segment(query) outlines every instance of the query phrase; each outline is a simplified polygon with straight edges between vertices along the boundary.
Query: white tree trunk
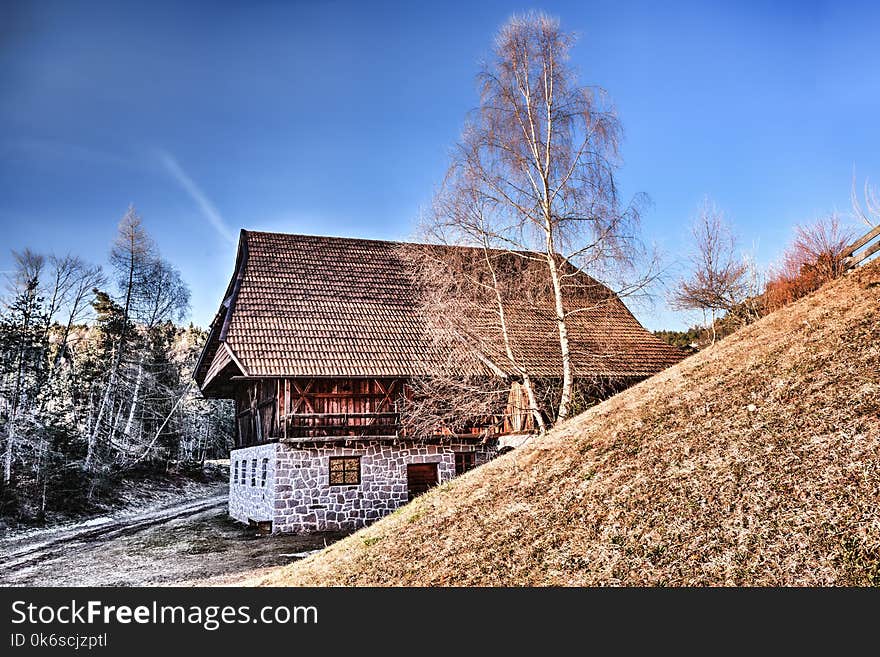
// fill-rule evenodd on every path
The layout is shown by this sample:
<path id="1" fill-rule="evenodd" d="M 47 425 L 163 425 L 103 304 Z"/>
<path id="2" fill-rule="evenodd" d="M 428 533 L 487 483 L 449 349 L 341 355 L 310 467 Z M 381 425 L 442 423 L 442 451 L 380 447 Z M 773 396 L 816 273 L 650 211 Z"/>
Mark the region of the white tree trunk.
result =
<path id="1" fill-rule="evenodd" d="M 192 381 L 182 393 L 175 402 L 170 411 L 163 421 L 159 428 L 158 428 L 150 442 L 140 456 L 133 460 L 130 465 L 133 465 L 137 463 L 149 455 L 155 444 L 158 440 L 162 432 L 181 403 L 192 388 L 195 383 Z"/>
<path id="2" fill-rule="evenodd" d="M 489 255 L 488 246 L 484 245 L 483 251 L 485 260 L 492 276 L 494 293 L 499 317 L 506 354 L 512 366 L 521 374 L 529 401 L 530 409 L 541 434 L 546 433 L 546 427 L 543 418 L 537 405 L 536 400 L 528 373 L 522 368 L 518 364 L 513 353 L 503 301 L 499 287 L 499 283 L 496 272 Z"/>
<path id="3" fill-rule="evenodd" d="M 15 420 L 14 416 L 10 418 L 7 428 L 7 440 L 6 449 L 4 457 L 4 475 L 3 473 L 4 482 L 7 486 L 11 482 L 14 447 L 15 443 Z"/>
<path id="4" fill-rule="evenodd" d="M 541 434 L 546 433 L 546 426 L 543 417 L 539 408 L 537 402 L 529 375 L 525 372 L 523 375 L 523 386 L 526 391 L 531 411 Z"/>
<path id="5" fill-rule="evenodd" d="M 571 355 L 560 278 L 554 252 L 551 228 L 547 227 L 547 261 L 552 283 L 556 320 L 558 328 L 563 372 L 563 379 L 560 400 L 556 420 L 560 422 L 566 419 L 569 415 L 573 384 L 573 374 L 571 364 Z"/>
<path id="6" fill-rule="evenodd" d="M 94 424 L 89 432 L 88 439 L 87 456 L 84 466 L 87 471 L 93 467 L 94 461 L 94 454 L 102 420 L 110 398 L 111 392 L 115 385 L 116 380 L 115 371 L 111 371 L 111 374 L 102 394 Z"/>
<path id="7" fill-rule="evenodd" d="M 129 445 L 128 436 L 123 434 L 120 441 L 119 437 L 122 420 L 125 410 L 124 401 L 120 401 L 118 411 L 116 411 L 115 418 L 111 418 L 112 420 L 110 432 L 110 445 L 116 450 L 115 460 L 121 464 L 127 459 L 126 455 L 129 450 Z"/>
<path id="8" fill-rule="evenodd" d="M 143 357 L 141 357 L 138 366 L 138 370 L 130 408 L 126 424 L 123 433 L 127 443 L 130 438 L 136 412 L 136 410 L 140 402 L 140 394 L 143 376 Z"/>

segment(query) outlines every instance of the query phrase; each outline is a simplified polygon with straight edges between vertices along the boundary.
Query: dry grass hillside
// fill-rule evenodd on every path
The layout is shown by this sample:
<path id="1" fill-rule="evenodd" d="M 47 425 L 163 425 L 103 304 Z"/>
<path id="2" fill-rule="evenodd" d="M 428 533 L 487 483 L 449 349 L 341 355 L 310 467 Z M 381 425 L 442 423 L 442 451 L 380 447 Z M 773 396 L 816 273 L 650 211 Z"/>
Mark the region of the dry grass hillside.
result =
<path id="1" fill-rule="evenodd" d="M 770 316 L 559 427 L 549 435 L 438 488 L 380 522 L 347 538 L 312 558 L 275 571 L 258 583 L 285 585 L 880 585 L 880 261 L 875 263 Z"/>

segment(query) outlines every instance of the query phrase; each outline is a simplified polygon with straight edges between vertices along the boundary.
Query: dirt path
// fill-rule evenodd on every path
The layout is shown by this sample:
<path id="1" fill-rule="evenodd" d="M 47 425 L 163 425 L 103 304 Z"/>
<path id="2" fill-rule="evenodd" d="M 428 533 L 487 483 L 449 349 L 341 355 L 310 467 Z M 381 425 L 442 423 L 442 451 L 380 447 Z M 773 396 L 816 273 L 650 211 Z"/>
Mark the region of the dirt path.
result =
<path id="1" fill-rule="evenodd" d="M 7 538 L 0 542 L 0 567 L 5 571 L 14 570 L 32 564 L 42 562 L 56 553 L 66 553 L 79 545 L 101 541 L 135 533 L 149 527 L 180 518 L 188 517 L 209 509 L 218 508 L 226 504 L 226 496 L 221 495 L 157 509 L 147 513 L 123 518 L 105 517 L 85 522 L 80 525 L 58 530 L 49 530 L 43 535 L 37 535 L 28 539 Z"/>
<path id="2" fill-rule="evenodd" d="M 78 525 L 26 536 L 8 537 L 0 541 L 0 585 L 13 586 L 163 585 L 196 581 L 234 581 L 267 568 L 289 563 L 340 538 L 339 533 L 304 537 L 290 536 L 261 536 L 254 530 L 231 520 L 226 513 L 226 497 L 213 495 L 132 515 L 103 518 Z"/>

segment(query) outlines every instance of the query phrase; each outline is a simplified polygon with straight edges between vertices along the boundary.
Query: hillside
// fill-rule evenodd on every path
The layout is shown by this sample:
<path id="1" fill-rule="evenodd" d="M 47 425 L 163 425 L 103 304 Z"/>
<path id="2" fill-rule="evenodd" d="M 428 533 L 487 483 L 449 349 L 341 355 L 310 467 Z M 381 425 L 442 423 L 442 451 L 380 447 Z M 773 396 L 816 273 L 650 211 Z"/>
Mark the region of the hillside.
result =
<path id="1" fill-rule="evenodd" d="M 569 421 L 544 437 L 434 490 L 380 522 L 306 560 L 278 570 L 258 583 L 285 585 L 880 585 L 880 263 L 875 262 Z"/>

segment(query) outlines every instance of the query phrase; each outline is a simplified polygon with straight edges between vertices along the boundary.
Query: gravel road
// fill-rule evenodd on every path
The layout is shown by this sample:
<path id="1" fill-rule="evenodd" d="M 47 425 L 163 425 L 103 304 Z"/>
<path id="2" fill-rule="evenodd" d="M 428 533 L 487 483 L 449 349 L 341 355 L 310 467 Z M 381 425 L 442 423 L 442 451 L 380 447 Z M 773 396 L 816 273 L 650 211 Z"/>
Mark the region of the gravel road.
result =
<path id="1" fill-rule="evenodd" d="M 342 537 L 338 532 L 303 537 L 286 535 L 266 536 L 229 518 L 226 512 L 225 496 L 213 495 L 136 514 L 102 518 L 62 528 L 0 539 L 0 586 L 140 586 L 200 583 L 230 583 L 301 558 L 303 554 L 321 548 Z"/>

